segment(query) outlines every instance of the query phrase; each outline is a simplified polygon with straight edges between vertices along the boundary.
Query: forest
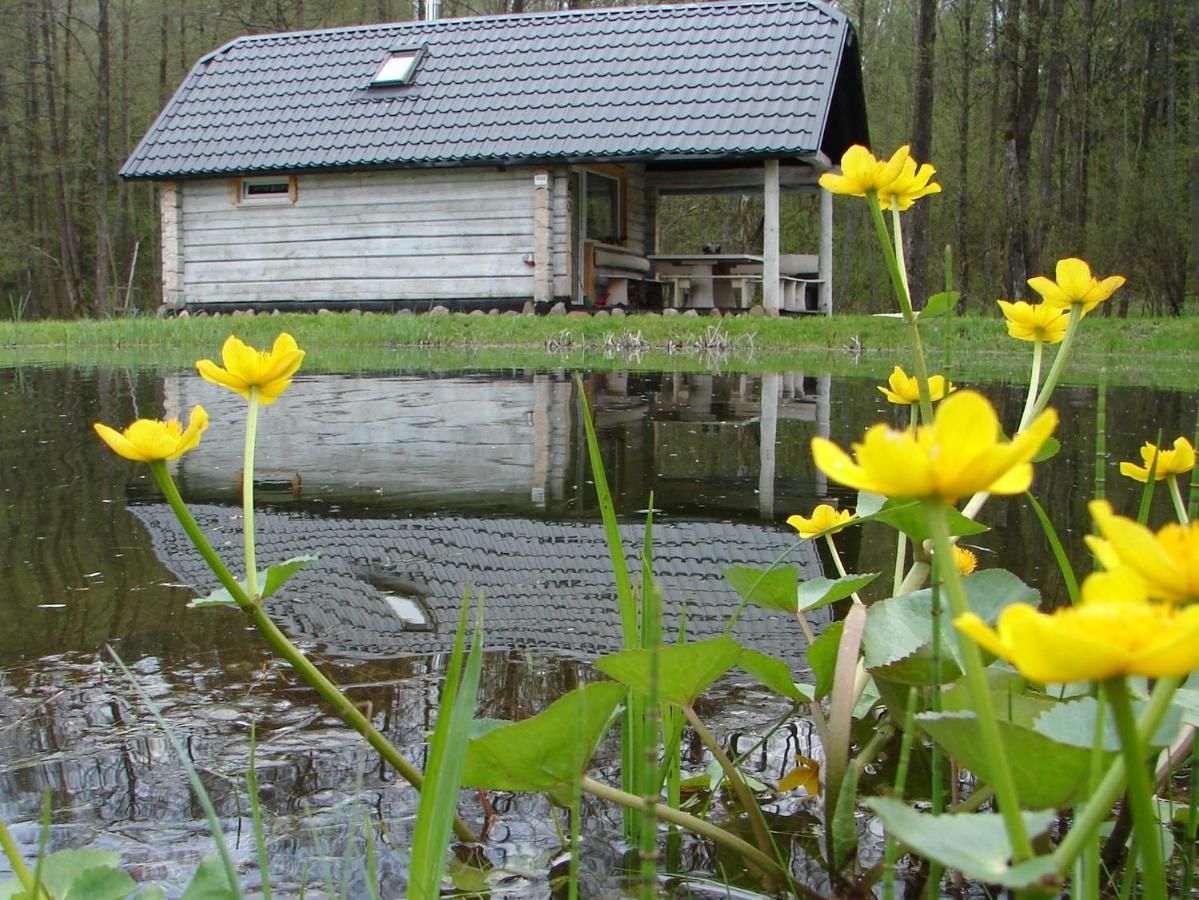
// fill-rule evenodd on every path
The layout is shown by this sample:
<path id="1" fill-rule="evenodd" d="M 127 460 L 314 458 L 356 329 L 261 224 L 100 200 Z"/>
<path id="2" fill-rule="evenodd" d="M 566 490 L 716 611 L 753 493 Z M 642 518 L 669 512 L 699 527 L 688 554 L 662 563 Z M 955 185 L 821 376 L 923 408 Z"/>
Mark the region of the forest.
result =
<path id="1" fill-rule="evenodd" d="M 1195 304 L 1199 283 L 1199 4 L 1185 0 L 846 0 L 840 7 L 854 21 L 861 44 L 872 143 L 877 154 L 910 142 L 915 158 L 935 164 L 944 193 L 914 208 L 904 230 L 916 298 L 940 290 L 947 279 L 962 293 L 961 310 L 994 310 L 993 299 L 1027 297 L 1026 277 L 1051 272 L 1057 258 L 1081 255 L 1101 275 L 1118 272 L 1129 281 L 1108 315 L 1183 315 Z M 197 58 L 237 35 L 420 18 L 422 0 L 3 0 L 7 28 L 0 35 L 0 211 L 7 226 L 0 233 L 0 318 L 98 318 L 152 312 L 159 306 L 157 189 L 149 183 L 124 183 L 115 173 Z M 885 306 L 875 287 L 884 283 L 863 203 L 836 205 L 836 308 L 869 313 Z M 747 197 L 702 199 L 669 211 L 680 234 L 694 236 L 717 221 L 727 250 L 752 244 L 760 230 L 760 200 Z M 581 0 L 441 0 L 442 17 L 583 7 Z M 785 208 L 784 241 L 801 241 L 812 198 L 796 197 Z M 735 204 L 714 217 L 709 206 Z"/>

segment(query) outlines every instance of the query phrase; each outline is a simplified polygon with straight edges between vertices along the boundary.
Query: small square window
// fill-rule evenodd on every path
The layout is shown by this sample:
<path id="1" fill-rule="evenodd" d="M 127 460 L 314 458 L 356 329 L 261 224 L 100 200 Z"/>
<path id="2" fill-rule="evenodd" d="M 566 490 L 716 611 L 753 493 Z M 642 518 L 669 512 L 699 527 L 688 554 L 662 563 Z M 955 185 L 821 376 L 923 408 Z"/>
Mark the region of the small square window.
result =
<path id="1" fill-rule="evenodd" d="M 236 201 L 237 205 L 289 205 L 295 203 L 297 191 L 295 176 L 260 176 L 237 179 Z"/>
<path id="2" fill-rule="evenodd" d="M 400 48 L 392 50 L 388 59 L 384 61 L 371 80 L 371 86 L 396 86 L 410 83 L 421 54 L 421 48 Z"/>

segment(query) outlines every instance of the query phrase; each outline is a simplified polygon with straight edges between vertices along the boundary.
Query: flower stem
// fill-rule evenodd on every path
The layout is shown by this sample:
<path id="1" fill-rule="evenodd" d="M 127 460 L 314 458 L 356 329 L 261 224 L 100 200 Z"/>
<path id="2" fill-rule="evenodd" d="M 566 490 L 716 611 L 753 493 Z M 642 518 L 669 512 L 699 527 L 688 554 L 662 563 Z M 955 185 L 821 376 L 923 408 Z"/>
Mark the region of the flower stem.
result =
<path id="1" fill-rule="evenodd" d="M 1182 497 L 1180 489 L 1176 475 L 1170 474 L 1167 478 L 1170 494 L 1180 524 L 1187 525 L 1189 521 L 1188 512 Z"/>
<path id="2" fill-rule="evenodd" d="M 317 693 L 320 698 L 348 725 L 358 733 L 410 784 L 420 790 L 424 777 L 373 725 L 357 706 L 301 652 L 267 615 L 261 604 L 254 600 L 228 570 L 192 517 L 163 461 L 150 462 L 151 472 L 188 537 L 222 584 L 277 655 L 283 658 Z M 472 842 L 477 838 L 457 815 L 454 821 L 454 830 L 461 841 Z"/>
<path id="3" fill-rule="evenodd" d="M 1032 412 L 1028 417 L 1029 423 L 1045 409 L 1061 375 L 1069 355 L 1072 344 L 1082 318 L 1082 305 L 1077 302 L 1071 305 L 1066 333 L 1059 347 L 1043 387 L 1038 394 L 1036 402 Z"/>
<path id="4" fill-rule="evenodd" d="M 657 812 L 658 817 L 731 849 L 756 866 L 770 877 L 784 883 L 789 880 L 786 872 L 771 856 L 719 826 L 666 805 L 659 805 Z M 594 796 L 636 811 L 643 810 L 645 799 L 610 786 L 584 775 L 581 782 L 583 791 Z"/>
<path id="5" fill-rule="evenodd" d="M 769 854 L 773 848 L 768 826 L 757 802 L 741 775 L 714 736 L 690 706 L 683 706 L 683 713 L 701 741 L 712 754 L 721 768 L 726 779 L 746 811 L 759 848 L 763 854 Z M 661 815 L 662 808 L 658 808 Z"/>
<path id="6" fill-rule="evenodd" d="M 1099 785 L 1091 795 L 1081 816 L 1077 817 L 1073 825 L 1053 853 L 1056 873 L 1064 875 L 1087 846 L 1093 834 L 1111 814 L 1112 807 L 1124 789 L 1126 770 L 1123 758 L 1117 757 L 1111 764 Z M 1137 724 L 1138 740 L 1144 742 L 1157 730 L 1182 679 L 1178 677 L 1168 676 L 1158 680 Z"/>
<path id="7" fill-rule="evenodd" d="M 979 649 L 971 639 L 962 636 L 959 645 L 971 698 L 986 756 L 990 782 L 994 790 L 1013 852 L 1014 862 L 1019 863 L 1031 858 L 1034 853 L 1020 809 L 1015 783 L 1003 749 L 1001 735 L 995 714 Z M 938 500 L 928 500 L 923 506 L 934 544 L 935 558 L 952 561 L 952 546 L 944 505 Z M 970 610 L 957 568 L 951 563 L 938 566 L 954 619 Z"/>
<path id="8" fill-rule="evenodd" d="M 835 567 L 840 577 L 845 578 L 847 574 L 844 564 L 836 547 L 831 534 L 826 534 L 824 537 Z M 862 604 L 860 597 L 856 591 L 851 594 L 854 603 Z"/>
<path id="9" fill-rule="evenodd" d="M 1035 340 L 1034 344 L 1029 387 L 1025 404 L 1017 431 L 1022 432 L 1027 428 L 1032 419 L 1032 414 L 1038 395 L 1043 357 L 1044 343 L 1040 340 Z"/>
<path id="10" fill-rule="evenodd" d="M 921 418 L 925 423 L 931 423 L 933 416 L 928 384 L 928 372 L 918 326 L 918 319 L 913 308 L 907 285 L 905 266 L 902 256 L 902 247 L 898 215 L 893 219 L 897 230 L 895 244 L 892 245 L 876 192 L 867 192 L 866 196 L 883 252 L 912 346 L 919 394 Z M 896 252 L 896 246 L 900 247 L 900 256 Z"/>
<path id="11" fill-rule="evenodd" d="M 243 502 L 243 524 L 246 583 L 249 595 L 256 603 L 259 599 L 259 590 L 257 582 L 256 549 L 254 518 L 254 464 L 259 401 L 259 388 L 252 385 L 249 389 L 249 399 L 244 447 L 242 496 Z"/>
<path id="12" fill-rule="evenodd" d="M 1153 801 L 1153 790 L 1148 777 L 1143 743 L 1139 735 L 1126 680 L 1121 676 L 1104 682 L 1104 688 L 1113 713 L 1127 772 L 1129 799 L 1132 807 L 1135 839 L 1141 856 L 1143 885 L 1143 897 L 1147 900 L 1166 900 L 1160 833 Z"/>

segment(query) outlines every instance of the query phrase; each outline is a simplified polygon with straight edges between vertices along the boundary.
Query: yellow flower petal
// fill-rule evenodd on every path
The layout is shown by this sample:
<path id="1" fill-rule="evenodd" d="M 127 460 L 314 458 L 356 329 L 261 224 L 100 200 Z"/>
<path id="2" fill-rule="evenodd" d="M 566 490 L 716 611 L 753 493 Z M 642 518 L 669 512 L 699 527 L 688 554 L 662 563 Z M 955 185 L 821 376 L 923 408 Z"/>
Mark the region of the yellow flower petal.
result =
<path id="1" fill-rule="evenodd" d="M 886 496 L 916 499 L 937 497 L 949 504 L 977 492 L 1012 493 L 1026 489 L 1031 479 L 1030 461 L 1056 427 L 1057 415 L 1052 409 L 1041 414 L 1029 428 L 1010 443 L 1001 440 L 998 418 L 986 398 L 971 391 L 958 391 L 941 402 L 931 426 L 918 426 L 915 431 L 895 431 L 881 424 L 868 430 L 862 442 L 853 446 L 854 460 L 826 439 L 813 439 L 814 462 L 832 481 Z"/>
<path id="2" fill-rule="evenodd" d="M 208 424 L 208 415 L 202 406 L 197 406 L 193 408 L 186 431 L 176 419 L 164 420 L 138 419 L 121 433 L 101 423 L 95 423 L 93 427 L 99 437 L 117 454 L 133 461 L 145 463 L 175 459 L 195 447 Z"/>
<path id="3" fill-rule="evenodd" d="M 807 539 L 822 533 L 834 534 L 842 530 L 856 516 L 847 510 L 838 510 L 828 504 L 819 504 L 813 511 L 810 517 L 806 518 L 797 514 L 789 517 L 786 522 L 797 530 L 802 538 Z"/>
<path id="4" fill-rule="evenodd" d="M 1120 565 L 1133 570 L 1145 581 L 1151 596 L 1174 602 L 1181 602 L 1199 597 L 1199 523 L 1193 523 L 1185 529 L 1176 526 L 1164 528 L 1157 535 L 1135 521 L 1115 515 L 1107 501 L 1092 501 L 1089 505 L 1090 513 L 1113 555 L 1117 557 Z"/>
<path id="5" fill-rule="evenodd" d="M 209 360 L 197 361 L 197 370 L 205 380 L 229 388 L 249 400 L 253 390 L 257 390 L 258 399 L 264 406 L 273 403 L 290 384 L 291 378 L 298 369 L 305 355 L 298 347 L 293 337 L 284 332 L 277 337 L 271 350 L 259 352 L 234 336 L 227 338 L 222 347 L 221 355 L 224 369 Z"/>
<path id="6" fill-rule="evenodd" d="M 1058 261 L 1055 272 L 1056 282 L 1041 275 L 1028 280 L 1028 284 L 1042 296 L 1045 302 L 1053 306 L 1068 309 L 1073 305 L 1080 304 L 1084 316 L 1099 303 L 1108 299 L 1126 281 L 1122 275 L 1110 276 L 1100 281 L 1092 275 L 1089 265 L 1081 259 L 1067 258 Z"/>

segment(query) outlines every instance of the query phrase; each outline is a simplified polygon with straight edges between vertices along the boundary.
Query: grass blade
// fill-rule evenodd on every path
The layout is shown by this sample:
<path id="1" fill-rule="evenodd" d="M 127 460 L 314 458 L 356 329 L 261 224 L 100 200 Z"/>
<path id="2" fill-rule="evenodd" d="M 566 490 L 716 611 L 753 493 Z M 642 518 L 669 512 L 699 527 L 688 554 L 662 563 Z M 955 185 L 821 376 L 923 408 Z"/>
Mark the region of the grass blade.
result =
<path id="1" fill-rule="evenodd" d="M 482 662 L 483 624 L 483 600 L 481 594 L 476 602 L 472 637 L 464 664 L 464 644 L 470 608 L 470 590 L 464 594 L 454 648 L 449 664 L 439 714 L 429 746 L 429 757 L 416 821 L 409 872 L 408 897 L 418 900 L 439 896 L 441 879 L 447 860 L 446 848 L 451 834 L 465 761 L 467 742 L 476 702 Z"/>
<path id="2" fill-rule="evenodd" d="M 113 647 L 106 644 L 105 649 L 125 676 L 158 725 L 162 728 L 178 760 L 186 772 L 191 787 L 204 812 L 217 847 L 217 851 L 228 882 L 230 894 L 238 899 L 243 896 L 220 822 L 210 798 L 178 735 L 162 715 L 157 706 Z"/>
<path id="3" fill-rule="evenodd" d="M 1054 526 L 1043 507 L 1030 492 L 1025 492 L 1048 540 L 1055 560 L 1062 575 L 1072 604 L 1076 606 L 1079 602 L 1079 586 L 1071 564 Z"/>

